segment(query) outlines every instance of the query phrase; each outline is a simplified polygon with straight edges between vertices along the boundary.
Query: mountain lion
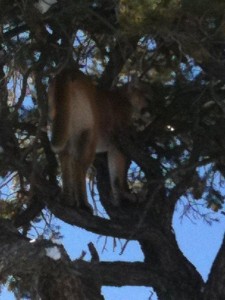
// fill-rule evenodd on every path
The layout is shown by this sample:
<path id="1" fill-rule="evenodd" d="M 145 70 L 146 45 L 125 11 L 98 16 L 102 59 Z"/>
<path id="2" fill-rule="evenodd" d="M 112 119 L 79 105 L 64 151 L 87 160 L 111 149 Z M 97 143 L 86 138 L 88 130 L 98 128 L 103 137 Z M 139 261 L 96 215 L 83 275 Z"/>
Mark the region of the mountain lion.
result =
<path id="1" fill-rule="evenodd" d="M 116 91 L 104 91 L 96 87 L 89 78 L 80 71 L 68 70 L 63 70 L 57 75 L 50 84 L 48 93 L 49 107 L 49 115 L 52 122 L 51 132 L 52 134 L 51 143 L 53 151 L 58 154 L 61 167 L 63 188 L 63 200 L 67 205 L 81 209 L 92 211 L 91 205 L 87 202 L 86 181 L 86 174 L 89 167 L 92 163 L 97 152 L 107 152 L 111 187 L 113 196 L 113 205 L 118 206 L 122 197 L 129 198 L 126 176 L 128 167 L 128 160 L 118 147 L 114 141 L 114 137 L 119 134 L 121 130 L 129 126 L 134 121 L 138 119 L 147 106 L 145 100 L 137 90 L 133 90 L 129 95 Z"/>

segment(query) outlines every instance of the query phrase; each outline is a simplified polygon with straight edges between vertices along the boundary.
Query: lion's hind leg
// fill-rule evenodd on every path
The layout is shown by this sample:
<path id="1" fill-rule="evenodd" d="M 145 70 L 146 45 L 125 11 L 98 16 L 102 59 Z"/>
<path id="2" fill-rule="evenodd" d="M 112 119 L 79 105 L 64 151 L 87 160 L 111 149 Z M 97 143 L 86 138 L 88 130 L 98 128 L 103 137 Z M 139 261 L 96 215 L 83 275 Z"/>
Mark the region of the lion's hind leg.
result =
<path id="1" fill-rule="evenodd" d="M 73 196 L 75 200 L 75 206 L 79 209 L 85 210 L 92 213 L 93 211 L 91 206 L 88 201 L 87 197 L 86 184 L 86 174 L 89 167 L 93 161 L 95 154 L 96 140 L 94 136 L 92 131 L 88 129 L 85 129 L 77 136 L 74 142 L 75 144 L 74 149 L 73 160 L 72 164 L 73 164 L 72 170 L 73 184 Z"/>

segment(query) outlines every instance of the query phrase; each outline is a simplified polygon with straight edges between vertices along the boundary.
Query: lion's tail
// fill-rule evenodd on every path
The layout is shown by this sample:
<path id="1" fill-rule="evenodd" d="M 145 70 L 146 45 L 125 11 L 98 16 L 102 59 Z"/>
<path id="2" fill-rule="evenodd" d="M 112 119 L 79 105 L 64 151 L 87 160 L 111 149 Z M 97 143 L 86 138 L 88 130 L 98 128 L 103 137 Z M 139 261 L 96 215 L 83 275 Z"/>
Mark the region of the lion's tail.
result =
<path id="1" fill-rule="evenodd" d="M 49 93 L 48 98 L 49 96 L 50 110 L 50 115 L 52 115 L 52 130 L 51 145 L 54 152 L 58 153 L 64 149 L 69 139 L 70 121 L 70 117 L 71 101 L 72 101 L 70 93 L 70 77 L 66 71 L 62 71 L 54 78 L 52 83 L 50 84 Z"/>

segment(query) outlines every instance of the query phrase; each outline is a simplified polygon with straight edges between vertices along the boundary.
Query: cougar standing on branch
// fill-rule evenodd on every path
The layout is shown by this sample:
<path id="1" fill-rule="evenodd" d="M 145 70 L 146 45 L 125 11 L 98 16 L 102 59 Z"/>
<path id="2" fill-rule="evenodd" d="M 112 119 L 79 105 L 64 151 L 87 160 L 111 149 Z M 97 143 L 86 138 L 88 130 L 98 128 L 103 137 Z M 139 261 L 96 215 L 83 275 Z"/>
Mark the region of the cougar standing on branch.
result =
<path id="1" fill-rule="evenodd" d="M 49 109 L 49 116 L 52 122 L 51 129 L 52 136 L 51 143 L 53 151 L 58 154 L 61 167 L 63 188 L 63 200 L 65 204 L 77 208 L 92 211 L 91 205 L 88 202 L 86 188 L 86 174 L 89 167 L 92 163 L 97 152 L 107 152 L 111 187 L 113 196 L 112 199 L 114 206 L 118 206 L 122 198 L 129 198 L 127 179 L 128 160 L 124 154 L 120 151 L 114 141 L 119 132 L 131 124 L 133 118 L 138 119 L 147 107 L 147 103 L 139 91 L 135 90 L 126 96 L 122 92 L 104 91 L 96 87 L 89 78 L 80 71 L 65 69 L 58 74 L 50 84 L 48 93 Z"/>

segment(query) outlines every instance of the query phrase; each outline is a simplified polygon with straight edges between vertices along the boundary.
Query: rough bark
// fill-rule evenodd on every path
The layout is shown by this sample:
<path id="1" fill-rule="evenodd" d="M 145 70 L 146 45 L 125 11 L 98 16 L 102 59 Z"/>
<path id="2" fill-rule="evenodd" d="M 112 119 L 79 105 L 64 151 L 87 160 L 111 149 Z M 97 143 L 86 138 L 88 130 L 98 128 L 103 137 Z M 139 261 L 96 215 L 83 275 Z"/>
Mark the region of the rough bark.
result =
<path id="1" fill-rule="evenodd" d="M 29 294 L 32 299 L 42 299 L 46 300 L 61 299 L 79 299 L 84 300 L 91 299 L 98 300 L 103 299 L 100 293 L 100 285 L 96 278 L 87 276 L 87 274 L 76 271 L 73 265 L 62 246 L 45 240 L 34 241 L 30 241 L 19 234 L 9 221 L 1 219 L 0 222 L 0 249 L 1 253 L 0 260 L 0 267 L 1 279 L 6 278 L 10 275 L 13 276 L 21 281 L 20 291 Z"/>
<path id="2" fill-rule="evenodd" d="M 222 299 L 224 298 L 224 294 L 225 274 L 225 239 L 224 237 L 221 246 L 219 250 L 216 258 L 212 266 L 211 271 L 210 273 L 204 289 L 204 300 L 217 299 Z"/>

